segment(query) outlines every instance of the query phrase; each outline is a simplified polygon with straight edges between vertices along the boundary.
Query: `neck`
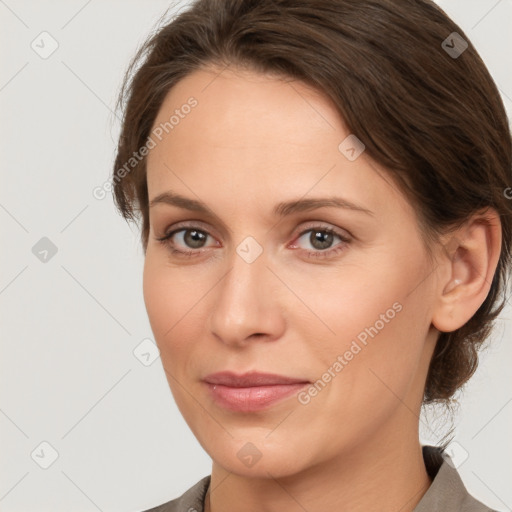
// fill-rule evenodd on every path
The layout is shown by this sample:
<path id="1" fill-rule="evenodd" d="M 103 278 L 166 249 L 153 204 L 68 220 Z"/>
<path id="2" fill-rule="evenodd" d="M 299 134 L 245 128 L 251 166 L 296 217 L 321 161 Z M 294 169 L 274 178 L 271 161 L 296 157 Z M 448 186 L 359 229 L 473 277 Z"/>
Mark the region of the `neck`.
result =
<path id="1" fill-rule="evenodd" d="M 253 478 L 229 472 L 214 462 L 212 468 L 211 483 L 205 506 L 205 512 L 264 512 L 293 511 L 323 512 L 329 508 L 344 512 L 353 512 L 375 510 L 382 512 L 412 512 L 427 490 L 431 483 L 424 464 L 417 428 L 409 429 L 409 436 L 403 431 L 394 431 L 393 440 L 382 430 L 371 442 L 295 474 L 279 478 Z"/>

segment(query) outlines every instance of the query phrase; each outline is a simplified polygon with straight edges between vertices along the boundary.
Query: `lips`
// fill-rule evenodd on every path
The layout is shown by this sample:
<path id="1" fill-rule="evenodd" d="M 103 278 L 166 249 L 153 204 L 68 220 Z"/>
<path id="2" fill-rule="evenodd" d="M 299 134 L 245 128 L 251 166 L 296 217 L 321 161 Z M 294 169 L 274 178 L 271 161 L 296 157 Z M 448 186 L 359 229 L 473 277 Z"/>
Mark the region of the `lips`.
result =
<path id="1" fill-rule="evenodd" d="M 232 387 L 247 387 L 266 386 L 305 383 L 310 382 L 304 379 L 297 379 L 270 373 L 251 372 L 246 374 L 238 375 L 232 372 L 225 371 L 212 374 L 204 378 L 204 381 L 208 383 Z"/>
<path id="2" fill-rule="evenodd" d="M 218 405 L 230 410 L 242 412 L 254 412 L 267 408 L 299 391 L 311 382 L 306 380 L 268 373 L 252 372 L 240 375 L 228 371 L 211 374 L 203 379 L 212 397 Z"/>

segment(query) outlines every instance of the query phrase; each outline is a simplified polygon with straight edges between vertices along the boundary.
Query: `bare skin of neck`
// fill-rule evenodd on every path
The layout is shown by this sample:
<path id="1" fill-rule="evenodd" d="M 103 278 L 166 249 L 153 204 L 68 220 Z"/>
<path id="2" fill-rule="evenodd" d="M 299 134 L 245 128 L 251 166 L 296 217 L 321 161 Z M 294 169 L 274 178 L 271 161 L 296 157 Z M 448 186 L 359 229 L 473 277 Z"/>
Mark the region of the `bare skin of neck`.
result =
<path id="1" fill-rule="evenodd" d="M 295 475 L 278 479 L 253 479 L 231 473 L 214 462 L 210 486 L 205 499 L 205 512 L 275 512 L 285 510 L 292 512 L 320 512 L 329 508 L 343 512 L 365 512 L 375 510 L 382 512 L 412 512 L 432 483 L 425 467 L 417 432 L 411 432 L 411 423 L 418 422 L 410 410 L 403 408 L 402 414 L 408 417 L 408 430 L 396 429 L 397 423 L 381 430 L 374 441 L 347 454 Z"/>

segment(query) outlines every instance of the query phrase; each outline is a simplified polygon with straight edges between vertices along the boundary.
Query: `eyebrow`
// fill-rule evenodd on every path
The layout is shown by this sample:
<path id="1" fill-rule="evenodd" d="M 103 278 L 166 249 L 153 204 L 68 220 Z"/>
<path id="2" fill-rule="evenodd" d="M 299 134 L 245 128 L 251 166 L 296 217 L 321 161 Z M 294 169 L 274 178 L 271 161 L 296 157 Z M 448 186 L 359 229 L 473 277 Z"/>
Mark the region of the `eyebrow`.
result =
<path id="1" fill-rule="evenodd" d="M 364 213 L 373 216 L 374 212 L 362 206 L 340 197 L 332 196 L 323 198 L 313 198 L 293 200 L 279 203 L 273 208 L 273 215 L 282 217 L 296 213 L 304 212 L 326 207 L 342 208 Z M 151 200 L 149 204 L 150 208 L 158 204 L 165 204 L 185 209 L 192 211 L 211 215 L 217 218 L 210 208 L 200 201 L 182 196 L 173 192 L 168 191 L 160 194 Z"/>

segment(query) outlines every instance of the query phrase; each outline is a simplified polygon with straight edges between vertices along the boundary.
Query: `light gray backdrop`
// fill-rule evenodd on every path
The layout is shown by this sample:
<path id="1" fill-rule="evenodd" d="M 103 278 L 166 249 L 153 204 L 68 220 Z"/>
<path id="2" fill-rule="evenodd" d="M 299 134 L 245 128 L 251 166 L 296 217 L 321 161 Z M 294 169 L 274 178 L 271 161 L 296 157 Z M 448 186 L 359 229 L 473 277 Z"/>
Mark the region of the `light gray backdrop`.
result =
<path id="1" fill-rule="evenodd" d="M 188 429 L 172 399 L 159 358 L 150 351 L 152 335 L 144 307 L 141 284 L 143 259 L 137 232 L 116 214 L 110 194 L 100 201 L 91 192 L 109 179 L 119 124 L 112 112 L 123 72 L 135 51 L 169 5 L 169 1 L 115 0 L 0 0 L 0 50 L 1 164 L 0 219 L 2 246 L 0 285 L 1 330 L 0 389 L 0 509 L 4 511 L 136 511 L 160 504 L 178 495 L 210 472 L 211 462 Z M 499 511 L 511 510 L 512 426 L 512 390 L 509 365 L 512 357 L 510 306 L 500 318 L 497 334 L 478 371 L 461 399 L 462 411 L 457 418 L 456 443 L 451 447 L 464 481 L 472 493 Z M 509 115 L 512 111 L 512 0 L 445 0 L 439 2 L 474 42 L 501 90 Z M 422 427 L 423 442 L 436 441 L 429 428 Z"/>

